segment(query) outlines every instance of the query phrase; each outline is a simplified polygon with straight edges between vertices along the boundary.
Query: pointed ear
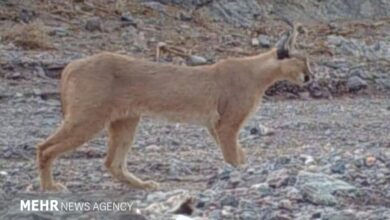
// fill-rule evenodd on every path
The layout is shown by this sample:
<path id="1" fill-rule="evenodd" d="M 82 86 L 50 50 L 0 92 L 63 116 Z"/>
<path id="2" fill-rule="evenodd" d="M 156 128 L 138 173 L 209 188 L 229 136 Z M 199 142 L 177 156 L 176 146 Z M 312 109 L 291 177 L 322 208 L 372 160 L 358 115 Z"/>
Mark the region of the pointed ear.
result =
<path id="1" fill-rule="evenodd" d="M 290 56 L 289 51 L 284 48 L 278 48 L 277 51 L 277 59 L 281 59 L 279 60 L 283 59 L 290 58 Z"/>
<path id="2" fill-rule="evenodd" d="M 286 31 L 288 32 L 284 32 L 282 36 L 276 44 L 277 52 L 277 57 L 278 59 L 282 59 L 289 58 L 289 50 L 287 46 L 286 46 L 288 41 L 289 35 L 290 37 L 290 32 Z"/>
<path id="3" fill-rule="evenodd" d="M 293 23 L 288 20 L 289 19 L 283 18 L 282 18 L 291 28 L 288 32 L 284 33 L 282 37 L 278 42 L 276 45 L 277 49 L 278 59 L 282 59 L 289 58 L 292 51 L 296 50 L 296 38 L 302 26 L 300 23 Z"/>

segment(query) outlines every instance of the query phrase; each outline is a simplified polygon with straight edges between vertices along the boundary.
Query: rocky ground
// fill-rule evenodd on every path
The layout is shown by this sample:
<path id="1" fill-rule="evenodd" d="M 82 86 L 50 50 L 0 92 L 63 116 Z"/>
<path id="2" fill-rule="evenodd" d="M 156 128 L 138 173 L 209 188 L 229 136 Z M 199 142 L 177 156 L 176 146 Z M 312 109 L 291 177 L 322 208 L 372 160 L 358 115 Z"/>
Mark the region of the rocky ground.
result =
<path id="1" fill-rule="evenodd" d="M 289 1 L 285 4 L 278 0 L 271 4 L 266 1 L 212 1 L 206 0 L 186 1 L 108 1 L 39 1 L 0 1 L 0 219 L 246 219 L 374 219 L 390 219 L 390 88 L 389 11 L 390 7 L 387 1 L 356 1 L 348 5 L 343 1 Z M 106 50 L 154 60 L 157 43 L 164 42 L 181 53 L 163 53 L 159 62 L 171 62 L 181 65 L 200 65 L 214 62 L 229 56 L 243 56 L 265 51 L 275 43 L 287 25 L 277 19 L 281 14 L 304 23 L 308 30 L 307 35 L 300 38 L 300 49 L 311 55 L 316 75 L 315 81 L 305 89 L 281 82 L 269 90 L 263 104 L 242 130 L 240 140 L 248 155 L 247 165 L 235 169 L 223 163 L 220 151 L 203 128 L 181 124 L 173 124 L 148 118 L 143 119 L 127 164 L 129 170 L 144 179 L 160 181 L 161 190 L 152 192 L 133 190 L 111 178 L 103 164 L 106 148 L 106 138 L 104 133 L 76 151 L 63 156 L 56 164 L 54 171 L 55 178 L 67 185 L 70 193 L 39 193 L 35 157 L 35 145 L 50 134 L 61 120 L 60 105 L 58 98 L 58 81 L 61 69 L 71 60 Z M 132 212 L 20 212 L 20 199 L 50 198 L 65 201 L 120 201 L 133 202 Z"/>

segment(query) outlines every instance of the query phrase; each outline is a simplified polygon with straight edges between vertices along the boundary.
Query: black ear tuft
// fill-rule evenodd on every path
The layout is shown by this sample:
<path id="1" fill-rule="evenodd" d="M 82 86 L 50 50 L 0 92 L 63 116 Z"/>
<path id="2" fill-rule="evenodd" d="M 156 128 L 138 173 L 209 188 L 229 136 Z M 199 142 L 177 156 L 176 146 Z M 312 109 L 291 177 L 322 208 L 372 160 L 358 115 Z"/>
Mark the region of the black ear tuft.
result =
<path id="1" fill-rule="evenodd" d="M 280 59 L 290 58 L 289 51 L 287 49 L 283 48 L 278 48 L 277 51 L 277 59 L 278 59 L 282 60 Z"/>

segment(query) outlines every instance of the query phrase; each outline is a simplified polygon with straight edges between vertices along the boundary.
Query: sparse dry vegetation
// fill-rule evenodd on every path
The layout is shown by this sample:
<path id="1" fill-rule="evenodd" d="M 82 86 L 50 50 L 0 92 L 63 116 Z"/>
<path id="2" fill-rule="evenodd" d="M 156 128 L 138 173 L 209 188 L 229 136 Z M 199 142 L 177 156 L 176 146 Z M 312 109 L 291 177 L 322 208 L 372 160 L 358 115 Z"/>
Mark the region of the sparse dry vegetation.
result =
<path id="1" fill-rule="evenodd" d="M 7 42 L 13 42 L 16 46 L 21 47 L 25 49 L 52 49 L 53 47 L 49 37 L 46 32 L 44 24 L 41 22 L 35 22 L 27 24 L 18 24 L 14 26 L 8 31 L 3 34 L 2 39 Z"/>

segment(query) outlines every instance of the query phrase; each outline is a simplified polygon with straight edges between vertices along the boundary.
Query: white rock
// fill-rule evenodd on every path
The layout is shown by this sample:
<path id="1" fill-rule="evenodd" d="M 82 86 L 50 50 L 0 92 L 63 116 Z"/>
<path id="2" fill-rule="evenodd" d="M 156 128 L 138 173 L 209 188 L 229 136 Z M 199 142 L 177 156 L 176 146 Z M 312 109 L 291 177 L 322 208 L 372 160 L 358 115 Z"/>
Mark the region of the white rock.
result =
<path id="1" fill-rule="evenodd" d="M 177 215 L 175 219 L 176 220 L 193 220 L 193 218 L 183 215 Z"/>
<path id="2" fill-rule="evenodd" d="M 191 55 L 193 56 L 190 56 L 188 61 L 188 65 L 196 66 L 197 65 L 203 65 L 207 63 L 207 62 L 206 58 L 199 56 L 195 55 Z"/>
<path id="3" fill-rule="evenodd" d="M 299 156 L 304 160 L 304 164 L 307 165 L 313 164 L 315 162 L 313 157 L 309 155 L 303 154 Z"/>
<path id="4" fill-rule="evenodd" d="M 256 38 L 252 38 L 251 43 L 252 46 L 259 46 L 260 44 L 259 40 Z"/>

